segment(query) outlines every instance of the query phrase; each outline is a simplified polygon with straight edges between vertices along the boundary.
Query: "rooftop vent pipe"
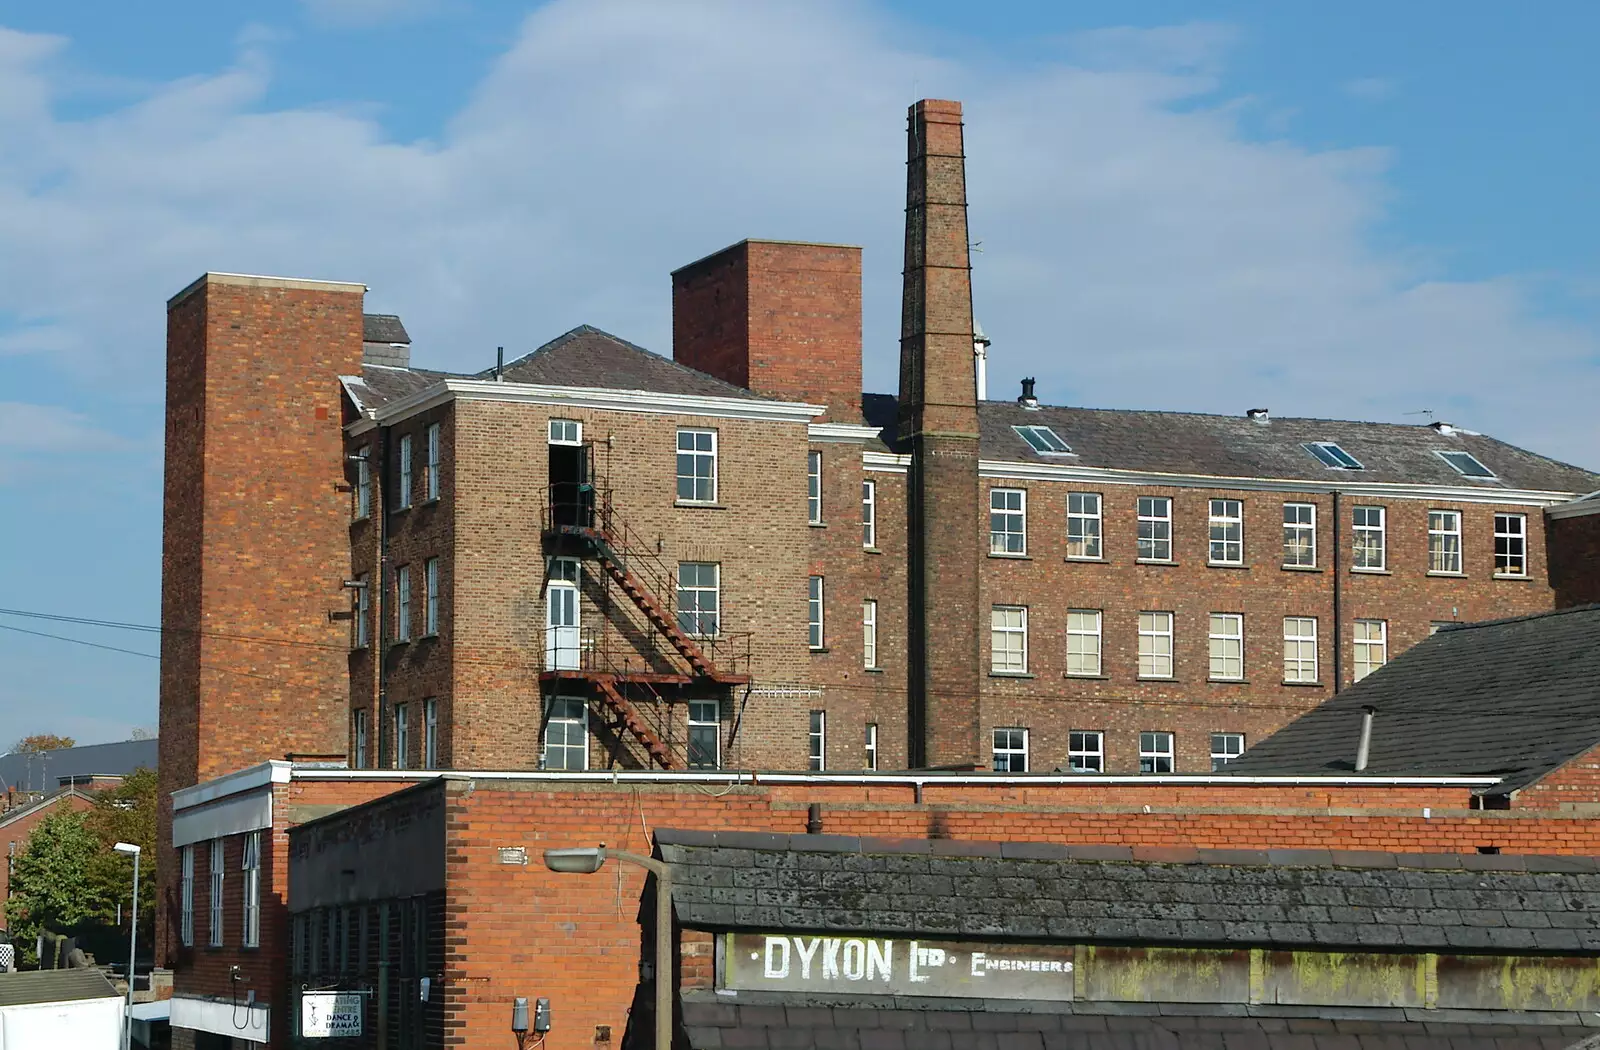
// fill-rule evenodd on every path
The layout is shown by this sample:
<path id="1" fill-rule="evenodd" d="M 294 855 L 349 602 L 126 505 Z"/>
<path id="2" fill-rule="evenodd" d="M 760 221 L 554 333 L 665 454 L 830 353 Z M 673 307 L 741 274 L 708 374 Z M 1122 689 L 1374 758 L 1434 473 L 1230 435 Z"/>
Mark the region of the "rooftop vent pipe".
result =
<path id="1" fill-rule="evenodd" d="M 987 400 L 987 352 L 992 341 L 987 337 L 979 323 L 974 319 L 974 345 L 976 392 L 977 400 L 982 401 Z"/>
<path id="2" fill-rule="evenodd" d="M 1270 413 L 1268 408 L 1252 408 L 1247 410 L 1247 418 L 1258 423 L 1266 423 L 1270 422 Z"/>
<path id="3" fill-rule="evenodd" d="M 1435 421 L 1428 424 L 1430 428 L 1441 434 L 1448 435 L 1453 434 L 1456 429 L 1450 422 L 1444 421 Z"/>
<path id="4" fill-rule="evenodd" d="M 1039 403 L 1035 393 L 1035 378 L 1029 377 L 1021 380 L 1022 393 L 1016 402 L 1023 408 L 1029 410 L 1038 410 Z"/>
<path id="5" fill-rule="evenodd" d="M 496 382 L 503 382 L 504 358 L 504 348 L 501 346 L 497 348 L 497 361 L 494 374 L 494 378 Z"/>
<path id="6" fill-rule="evenodd" d="M 1367 768 L 1370 748 L 1373 721 L 1376 708 L 1370 705 L 1363 705 L 1363 712 L 1361 729 L 1354 767 L 1357 772 L 1363 771 Z"/>

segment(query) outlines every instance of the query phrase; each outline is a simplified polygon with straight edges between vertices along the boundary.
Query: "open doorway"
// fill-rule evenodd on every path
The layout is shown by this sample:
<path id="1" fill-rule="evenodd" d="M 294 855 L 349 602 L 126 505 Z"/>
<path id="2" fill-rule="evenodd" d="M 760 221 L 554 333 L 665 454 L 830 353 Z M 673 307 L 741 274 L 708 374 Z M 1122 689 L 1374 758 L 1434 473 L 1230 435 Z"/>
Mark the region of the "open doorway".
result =
<path id="1" fill-rule="evenodd" d="M 551 420 L 549 427 L 549 469 L 550 499 L 555 524 L 589 527 L 594 524 L 594 496 L 590 465 L 593 447 L 583 443 L 581 422 L 569 420 Z"/>

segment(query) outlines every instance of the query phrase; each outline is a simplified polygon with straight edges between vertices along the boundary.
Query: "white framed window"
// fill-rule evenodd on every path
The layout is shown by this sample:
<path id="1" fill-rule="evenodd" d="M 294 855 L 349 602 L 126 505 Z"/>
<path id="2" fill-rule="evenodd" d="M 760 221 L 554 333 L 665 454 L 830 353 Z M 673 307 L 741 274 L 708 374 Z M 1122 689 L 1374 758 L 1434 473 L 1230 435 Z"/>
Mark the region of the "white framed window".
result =
<path id="1" fill-rule="evenodd" d="M 1243 651 L 1243 615 L 1230 613 L 1211 613 L 1210 618 L 1209 651 L 1209 677 L 1216 680 L 1241 680 L 1244 676 Z"/>
<path id="2" fill-rule="evenodd" d="M 1069 734 L 1068 767 L 1071 772 L 1099 773 L 1104 771 L 1104 736 L 1101 731 L 1071 730 Z"/>
<path id="3" fill-rule="evenodd" d="M 1387 662 L 1387 622 L 1382 620 L 1359 619 L 1354 621 L 1354 680 L 1359 681 L 1382 666 Z"/>
<path id="4" fill-rule="evenodd" d="M 194 946 L 194 849 L 192 844 L 183 846 L 180 851 L 181 869 L 180 896 L 180 934 L 181 944 L 186 947 Z"/>
<path id="5" fill-rule="evenodd" d="M 807 455 L 807 495 L 808 523 L 813 524 L 822 524 L 822 453 L 818 451 L 809 451 Z"/>
<path id="6" fill-rule="evenodd" d="M 991 671 L 997 674 L 1022 674 L 1027 672 L 1027 611 L 1026 607 L 1004 606 L 993 606 L 991 610 Z"/>
<path id="7" fill-rule="evenodd" d="M 871 480 L 864 480 L 862 487 L 862 517 L 863 535 L 862 539 L 863 547 L 869 549 L 876 549 L 876 482 Z"/>
<path id="8" fill-rule="evenodd" d="M 364 573 L 357 576 L 355 591 L 355 648 L 366 648 L 370 643 L 370 592 L 369 575 Z"/>
<path id="9" fill-rule="evenodd" d="M 877 669 L 877 617 L 878 605 L 877 600 L 863 600 L 862 609 L 863 635 L 863 666 L 868 669 Z"/>
<path id="10" fill-rule="evenodd" d="M 808 743 L 808 769 L 812 771 L 825 771 L 826 723 L 826 713 L 821 710 L 811 710 L 809 714 Z"/>
<path id="11" fill-rule="evenodd" d="M 991 490 L 990 535 L 990 554 L 1026 555 L 1026 490 L 996 488 Z"/>
<path id="12" fill-rule="evenodd" d="M 223 943 L 224 907 L 225 854 L 224 842 L 223 838 L 213 838 L 210 843 L 210 858 L 209 873 L 210 877 L 209 916 L 210 921 L 208 942 L 210 947 L 220 947 Z"/>
<path id="13" fill-rule="evenodd" d="M 548 426 L 548 444 L 577 446 L 582 444 L 582 425 L 579 421 L 563 419 L 550 419 Z"/>
<path id="14" fill-rule="evenodd" d="M 1523 577 L 1528 574 L 1527 561 L 1527 516 L 1522 514 L 1498 513 L 1494 515 L 1494 574 L 1498 576 Z"/>
<path id="15" fill-rule="evenodd" d="M 1242 501 L 1233 499 L 1210 499 L 1209 504 L 1209 563 L 1221 565 L 1243 565 L 1242 524 Z"/>
<path id="16" fill-rule="evenodd" d="M 398 509 L 406 509 L 412 505 L 412 482 L 413 440 L 411 435 L 401 435 L 398 443 L 397 498 L 396 502 Z"/>
<path id="17" fill-rule="evenodd" d="M 356 478 L 354 518 L 358 520 L 370 516 L 372 504 L 370 446 L 364 446 L 356 451 Z"/>
<path id="18" fill-rule="evenodd" d="M 1102 612 L 1098 610 L 1069 610 L 1067 630 L 1067 675 L 1095 677 L 1101 675 L 1102 659 Z"/>
<path id="19" fill-rule="evenodd" d="M 870 771 L 876 771 L 878 767 L 878 723 L 867 723 L 865 727 L 864 745 L 865 751 L 865 768 Z"/>
<path id="20" fill-rule="evenodd" d="M 720 566 L 716 563 L 683 562 L 679 564 L 677 587 L 677 617 L 680 630 L 692 637 L 714 638 L 720 630 L 719 605 Z"/>
<path id="21" fill-rule="evenodd" d="M 717 769 L 720 765 L 720 703 L 715 700 L 690 700 L 688 706 L 688 728 L 687 755 L 689 767 L 695 769 Z"/>
<path id="22" fill-rule="evenodd" d="M 1382 570 L 1386 567 L 1386 545 L 1385 508 L 1374 506 L 1355 506 L 1353 510 L 1353 567 L 1357 569 Z"/>
<path id="23" fill-rule="evenodd" d="M 1318 680 L 1318 658 L 1317 619 L 1313 617 L 1284 617 L 1284 682 L 1312 683 Z"/>
<path id="24" fill-rule="evenodd" d="M 355 768 L 360 769 L 368 768 L 368 712 L 364 709 L 353 711 L 354 760 Z"/>
<path id="25" fill-rule="evenodd" d="M 411 607 L 411 573 L 409 565 L 402 565 L 395 569 L 396 607 L 395 640 L 399 642 L 408 642 L 412 638 Z"/>
<path id="26" fill-rule="evenodd" d="M 397 703 L 394 707 L 394 769 L 410 769 L 409 738 L 409 703 Z"/>
<path id="27" fill-rule="evenodd" d="M 260 865 L 261 831 L 247 832 L 243 837 L 241 867 L 243 883 L 242 888 L 242 947 L 258 947 L 260 939 Z"/>
<path id="28" fill-rule="evenodd" d="M 1173 674 L 1173 645 L 1174 641 L 1173 616 L 1172 612 L 1148 611 L 1139 613 L 1138 643 L 1139 665 L 1139 678 L 1171 678 Z"/>
<path id="29" fill-rule="evenodd" d="M 1013 429 L 1035 452 L 1046 455 L 1055 454 L 1071 454 L 1070 446 L 1049 426 L 1039 425 L 1030 425 L 1026 426 L 1014 426 Z"/>
<path id="30" fill-rule="evenodd" d="M 1028 771 L 1028 729 L 1019 727 L 1000 727 L 992 730 L 992 770 L 996 772 L 1022 773 Z"/>
<path id="31" fill-rule="evenodd" d="M 545 729 L 545 742 L 542 767 L 548 770 L 582 771 L 588 769 L 588 705 L 582 698 L 556 696 L 551 698 Z"/>
<path id="32" fill-rule="evenodd" d="M 424 618 L 424 636 L 438 635 L 439 589 L 439 560 L 436 556 L 426 559 L 424 567 L 424 595 L 425 599 Z"/>
<path id="33" fill-rule="evenodd" d="M 818 650 L 824 648 L 825 639 L 824 626 L 824 578 L 820 576 L 810 576 L 808 582 L 808 644 L 811 649 Z"/>
<path id="34" fill-rule="evenodd" d="M 1140 735 L 1140 772 L 1157 774 L 1172 773 L 1175 768 L 1175 759 L 1174 736 L 1171 732 L 1157 731 L 1142 731 Z"/>
<path id="35" fill-rule="evenodd" d="M 1310 442 L 1302 446 L 1327 467 L 1334 469 L 1351 470 L 1364 470 L 1363 465 L 1335 442 Z"/>
<path id="36" fill-rule="evenodd" d="M 1142 497 L 1137 500 L 1137 558 L 1144 561 L 1172 561 L 1172 518 L 1170 497 Z"/>
<path id="37" fill-rule="evenodd" d="M 424 734 L 423 765 L 425 769 L 439 769 L 438 746 L 438 700 L 434 698 L 424 699 Z"/>
<path id="38" fill-rule="evenodd" d="M 1469 452 L 1457 451 L 1435 450 L 1435 454 L 1441 458 L 1460 474 L 1467 477 L 1491 479 L 1496 478 L 1496 474 Z"/>
<path id="39" fill-rule="evenodd" d="M 1244 734 L 1232 732 L 1213 732 L 1211 736 L 1211 767 L 1213 772 L 1221 770 L 1231 761 L 1243 754 L 1245 747 Z"/>
<path id="40" fill-rule="evenodd" d="M 425 429 L 425 487 L 426 499 L 430 501 L 437 500 L 440 494 L 441 448 L 441 424 L 433 423 Z"/>
<path id="41" fill-rule="evenodd" d="M 682 429 L 677 431 L 676 482 L 678 502 L 715 503 L 717 495 L 717 432 L 713 430 L 700 430 Z"/>
<path id="42" fill-rule="evenodd" d="M 1428 518 L 1429 573 L 1461 574 L 1462 570 L 1462 546 L 1461 515 L 1459 511 L 1449 510 L 1430 510 Z"/>
<path id="43" fill-rule="evenodd" d="M 1097 560 L 1102 559 L 1102 515 L 1101 496 L 1097 493 L 1069 493 L 1067 497 L 1067 558 L 1072 559 Z"/>
<path id="44" fill-rule="evenodd" d="M 1310 568 L 1316 566 L 1316 505 L 1307 503 L 1284 503 L 1283 508 L 1283 528 L 1284 566 L 1300 568 Z"/>

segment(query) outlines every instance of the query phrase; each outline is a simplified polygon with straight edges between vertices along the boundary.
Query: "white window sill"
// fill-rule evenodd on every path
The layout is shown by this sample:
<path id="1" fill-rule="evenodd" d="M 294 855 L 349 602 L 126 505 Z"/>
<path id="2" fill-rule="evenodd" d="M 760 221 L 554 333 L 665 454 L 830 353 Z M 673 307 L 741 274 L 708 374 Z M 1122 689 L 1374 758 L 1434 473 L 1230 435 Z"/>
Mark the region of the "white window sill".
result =
<path id="1" fill-rule="evenodd" d="M 1352 567 L 1349 571 L 1353 574 L 1378 575 L 1393 575 L 1392 571 L 1385 568 L 1357 567 Z"/>
<path id="2" fill-rule="evenodd" d="M 1208 677 L 1207 682 L 1210 684 L 1248 685 L 1248 680 L 1243 678 L 1228 678 Z"/>
<path id="3" fill-rule="evenodd" d="M 1108 559 L 1101 557 L 1076 556 L 1068 555 L 1063 560 L 1067 562 L 1098 564 L 1109 564 Z"/>
<path id="4" fill-rule="evenodd" d="M 1242 562 L 1225 562 L 1207 561 L 1207 567 L 1212 568 L 1235 569 L 1247 569 L 1251 566 Z"/>
<path id="5" fill-rule="evenodd" d="M 1462 571 L 1429 570 L 1426 575 L 1432 577 L 1466 578 L 1467 574 Z"/>
<path id="6" fill-rule="evenodd" d="M 1521 574 L 1495 573 L 1492 577 L 1497 580 L 1518 581 L 1528 581 L 1532 579 L 1530 575 L 1525 573 Z"/>
<path id="7" fill-rule="evenodd" d="M 1281 685 L 1288 687 L 1325 688 L 1325 684 L 1319 681 L 1294 681 L 1284 680 Z"/>
<path id="8" fill-rule="evenodd" d="M 678 499 L 674 501 L 673 506 L 676 508 L 711 509 L 724 510 L 728 507 L 724 504 L 713 501 L 708 502 L 704 501 L 695 501 Z"/>
<path id="9" fill-rule="evenodd" d="M 1144 675 L 1136 675 L 1136 681 L 1144 681 L 1167 682 L 1176 681 L 1175 676 L 1171 675 L 1164 676 Z"/>
<path id="10" fill-rule="evenodd" d="M 1030 556 L 1025 552 L 999 552 L 991 550 L 987 556 L 993 559 L 1022 560 L 1032 560 Z"/>
<path id="11" fill-rule="evenodd" d="M 808 527 L 815 528 L 826 528 L 827 526 L 825 522 L 819 521 L 808 521 Z"/>
<path id="12" fill-rule="evenodd" d="M 1064 679 L 1091 681 L 1106 681 L 1110 680 L 1110 676 L 1098 673 L 1094 674 L 1074 673 L 1068 672 L 1063 674 Z"/>
<path id="13" fill-rule="evenodd" d="M 1037 677 L 1036 675 L 1025 671 L 1013 671 L 991 670 L 988 677 L 998 678 L 1032 679 Z"/>
<path id="14" fill-rule="evenodd" d="M 884 552 L 878 546 L 866 546 L 864 545 L 862 549 L 864 553 L 878 555 L 880 555 Z"/>
<path id="15" fill-rule="evenodd" d="M 1165 566 L 1174 566 L 1178 564 L 1175 560 L 1169 559 L 1136 558 L 1136 564 L 1142 565 Z"/>
<path id="16" fill-rule="evenodd" d="M 1285 571 L 1300 572 L 1321 572 L 1322 570 L 1318 565 L 1295 565 L 1285 564 L 1280 567 Z"/>

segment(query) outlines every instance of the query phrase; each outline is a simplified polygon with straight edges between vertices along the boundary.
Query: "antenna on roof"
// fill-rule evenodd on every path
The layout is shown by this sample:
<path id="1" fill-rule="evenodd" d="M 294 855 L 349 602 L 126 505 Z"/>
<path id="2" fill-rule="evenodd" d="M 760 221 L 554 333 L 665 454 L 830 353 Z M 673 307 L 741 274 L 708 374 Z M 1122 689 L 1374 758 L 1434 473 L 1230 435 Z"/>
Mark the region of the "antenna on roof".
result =
<path id="1" fill-rule="evenodd" d="M 497 348 L 497 362 L 494 374 L 496 382 L 503 382 L 504 356 L 504 349 L 502 345 Z"/>
<path id="2" fill-rule="evenodd" d="M 1435 417 L 1435 412 L 1430 409 L 1424 409 L 1403 413 L 1403 415 L 1410 416 L 1426 416 L 1431 422 Z"/>

